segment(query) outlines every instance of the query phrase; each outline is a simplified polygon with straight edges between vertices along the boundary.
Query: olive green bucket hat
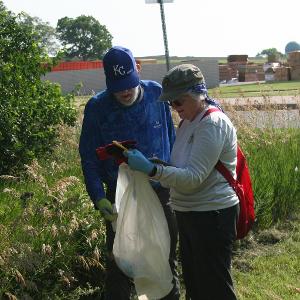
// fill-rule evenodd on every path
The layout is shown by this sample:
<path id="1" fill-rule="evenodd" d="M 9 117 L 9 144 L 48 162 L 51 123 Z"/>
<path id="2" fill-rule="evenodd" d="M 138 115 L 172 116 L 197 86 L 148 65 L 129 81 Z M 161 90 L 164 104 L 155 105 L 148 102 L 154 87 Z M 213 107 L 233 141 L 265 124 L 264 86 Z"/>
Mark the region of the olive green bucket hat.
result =
<path id="1" fill-rule="evenodd" d="M 159 98 L 160 101 L 171 101 L 177 98 L 181 95 L 185 93 L 192 87 L 196 85 L 196 84 L 205 83 L 204 77 L 201 71 L 197 66 L 190 64 L 182 64 L 175 67 L 168 71 L 168 72 L 164 77 L 162 83 L 162 93 Z"/>

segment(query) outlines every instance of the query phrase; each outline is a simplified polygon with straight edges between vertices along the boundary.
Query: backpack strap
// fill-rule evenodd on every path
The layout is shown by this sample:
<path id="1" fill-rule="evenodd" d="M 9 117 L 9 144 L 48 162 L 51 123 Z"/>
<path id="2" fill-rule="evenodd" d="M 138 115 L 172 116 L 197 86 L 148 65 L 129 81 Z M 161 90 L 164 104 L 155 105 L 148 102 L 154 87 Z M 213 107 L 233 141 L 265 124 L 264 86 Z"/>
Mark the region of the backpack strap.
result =
<path id="1" fill-rule="evenodd" d="M 204 114 L 200 120 L 200 121 L 208 115 L 213 112 L 220 111 L 221 111 L 220 109 L 216 108 L 210 108 L 212 109 L 208 109 Z M 178 128 L 180 128 L 184 120 L 183 118 L 182 121 L 181 119 L 178 125 Z"/>
<path id="2" fill-rule="evenodd" d="M 218 160 L 217 165 L 216 163 L 215 167 L 223 176 L 228 182 L 231 187 L 235 190 L 237 182 L 234 178 L 230 172 L 220 160 Z M 210 108 L 205 112 L 200 121 L 210 114 L 211 113 L 219 111 L 221 112 L 222 111 L 217 108 Z"/>
<path id="3" fill-rule="evenodd" d="M 220 112 L 222 111 L 217 108 L 211 108 L 207 110 L 204 114 L 200 120 L 200 121 L 210 114 L 210 113 L 219 111 Z"/>
<path id="4" fill-rule="evenodd" d="M 180 128 L 184 120 L 183 118 L 182 121 L 181 119 L 178 125 L 178 128 Z"/>
<path id="5" fill-rule="evenodd" d="M 223 176 L 227 181 L 232 188 L 236 191 L 236 188 L 237 182 L 234 178 L 231 173 L 219 159 L 217 163 L 215 166 L 215 167 Z"/>

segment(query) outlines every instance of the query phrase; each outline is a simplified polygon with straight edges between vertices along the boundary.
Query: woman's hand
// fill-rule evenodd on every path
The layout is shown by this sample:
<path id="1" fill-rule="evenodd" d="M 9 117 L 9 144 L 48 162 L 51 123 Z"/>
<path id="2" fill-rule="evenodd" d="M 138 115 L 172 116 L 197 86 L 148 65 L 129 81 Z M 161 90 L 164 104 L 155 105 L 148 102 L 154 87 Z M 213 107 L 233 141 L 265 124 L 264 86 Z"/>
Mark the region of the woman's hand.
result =
<path id="1" fill-rule="evenodd" d="M 139 151 L 135 149 L 131 150 L 128 150 L 123 152 L 124 156 L 126 156 L 128 159 L 128 163 L 129 167 L 133 170 L 136 170 L 144 173 L 148 175 L 152 172 L 155 166 L 152 162 L 151 162 Z"/>

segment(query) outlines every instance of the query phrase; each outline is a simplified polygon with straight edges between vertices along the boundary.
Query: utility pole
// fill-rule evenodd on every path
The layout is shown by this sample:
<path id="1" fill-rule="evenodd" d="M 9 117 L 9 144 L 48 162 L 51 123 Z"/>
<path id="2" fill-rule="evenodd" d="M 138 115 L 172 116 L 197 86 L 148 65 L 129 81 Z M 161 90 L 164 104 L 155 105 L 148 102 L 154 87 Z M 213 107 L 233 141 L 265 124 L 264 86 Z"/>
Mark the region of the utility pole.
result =
<path id="1" fill-rule="evenodd" d="M 172 0 L 146 0 L 146 3 L 159 3 L 160 5 L 161 21 L 162 25 L 163 37 L 164 42 L 165 54 L 166 66 L 168 72 L 170 68 L 170 62 L 168 46 L 167 34 L 165 18 L 164 9 L 164 3 L 171 3 L 174 1 Z"/>

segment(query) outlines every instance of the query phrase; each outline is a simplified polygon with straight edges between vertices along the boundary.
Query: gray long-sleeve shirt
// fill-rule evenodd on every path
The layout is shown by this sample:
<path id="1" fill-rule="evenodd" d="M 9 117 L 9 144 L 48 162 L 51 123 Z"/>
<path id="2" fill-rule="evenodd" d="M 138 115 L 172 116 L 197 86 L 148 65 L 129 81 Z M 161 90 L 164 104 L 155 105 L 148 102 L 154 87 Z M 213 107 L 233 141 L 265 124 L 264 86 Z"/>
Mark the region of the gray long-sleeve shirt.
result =
<path id="1" fill-rule="evenodd" d="M 192 121 L 185 120 L 177 131 L 177 135 L 171 156 L 171 160 L 172 166 L 158 166 L 158 171 L 154 178 L 159 180 L 163 186 L 170 187 L 170 194 L 171 204 L 174 209 L 180 211 L 207 211 L 221 209 L 233 206 L 239 202 L 238 198 L 235 193 L 226 180 L 214 167 L 219 159 L 230 171 L 235 178 L 236 176 L 235 172 L 237 160 L 237 140 L 236 131 L 233 125 L 227 116 L 221 112 L 213 112 L 201 120 L 206 110 L 213 107 L 209 106 Z"/>

